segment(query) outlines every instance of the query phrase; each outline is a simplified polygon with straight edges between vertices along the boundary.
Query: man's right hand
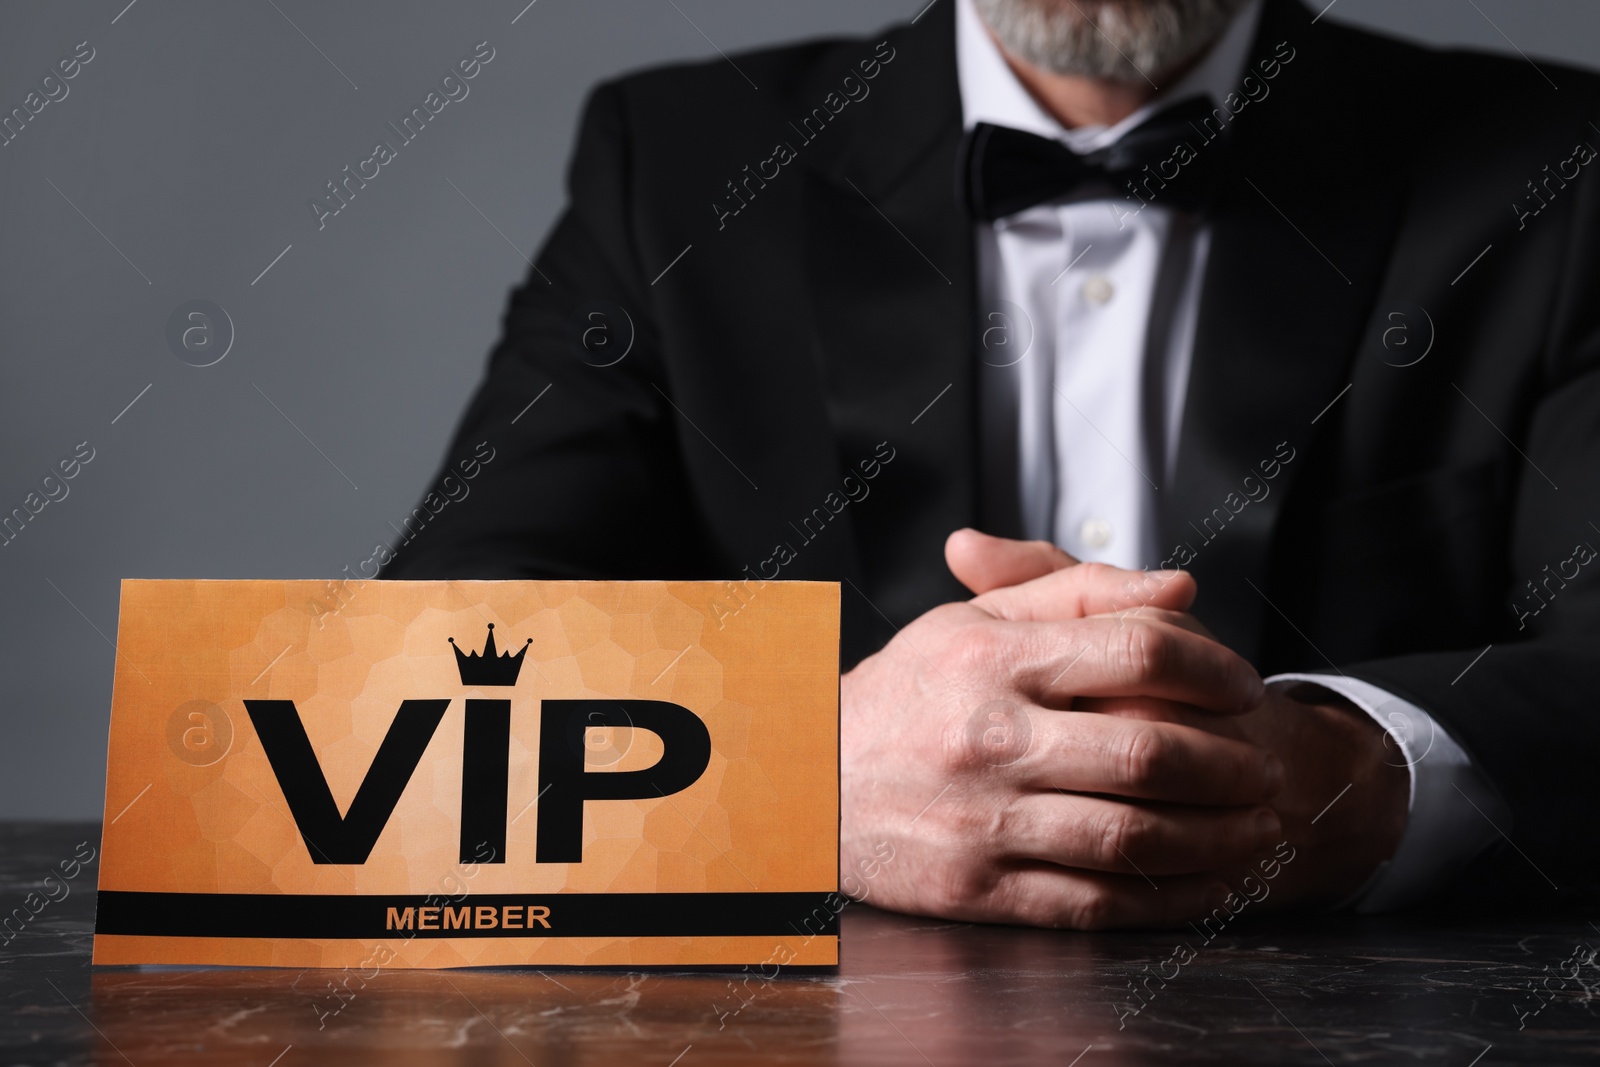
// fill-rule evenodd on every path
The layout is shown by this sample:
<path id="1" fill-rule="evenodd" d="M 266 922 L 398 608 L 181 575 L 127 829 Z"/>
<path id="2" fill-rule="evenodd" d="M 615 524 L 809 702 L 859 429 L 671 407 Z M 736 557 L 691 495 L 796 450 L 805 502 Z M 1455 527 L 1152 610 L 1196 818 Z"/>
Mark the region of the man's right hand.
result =
<path id="1" fill-rule="evenodd" d="M 1263 687 L 1253 667 L 1209 637 L 1185 611 L 1194 598 L 1193 580 L 1180 572 L 1152 574 L 1076 562 L 1050 545 L 1002 541 L 962 530 L 946 546 L 952 571 L 980 595 L 928 611 L 841 679 L 841 871 L 873 871 L 862 896 L 885 908 L 940 917 L 1080 928 L 1177 923 L 1217 905 L 1229 889 L 1214 872 L 1250 860 L 1280 840 L 1280 820 L 1265 804 L 1282 786 L 1283 767 L 1276 757 L 1257 746 L 1174 723 L 1072 710 L 1074 698 L 1108 698 L 1128 704 L 1170 702 L 1223 715 L 1245 712 L 1262 700 Z M 1013 585 L 1022 575 L 1053 571 Z"/>

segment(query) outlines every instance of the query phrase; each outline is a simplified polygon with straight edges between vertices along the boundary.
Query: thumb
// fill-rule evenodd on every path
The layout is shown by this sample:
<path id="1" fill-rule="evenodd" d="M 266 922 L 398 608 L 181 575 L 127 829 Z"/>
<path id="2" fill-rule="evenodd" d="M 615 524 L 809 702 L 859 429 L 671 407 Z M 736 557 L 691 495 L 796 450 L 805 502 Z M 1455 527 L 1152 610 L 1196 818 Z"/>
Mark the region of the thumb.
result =
<path id="1" fill-rule="evenodd" d="M 955 530 L 948 538 L 945 547 L 945 557 L 951 573 L 974 594 L 982 594 L 998 588 L 1014 586 L 1077 564 L 1077 560 L 1053 544 L 1045 541 L 1022 541 L 992 536 L 970 528 Z"/>
<path id="2" fill-rule="evenodd" d="M 1087 563 L 1069 567 L 1013 586 L 997 588 L 974 598 L 971 604 L 999 618 L 1022 622 L 1051 622 L 1134 611 L 1210 638 L 1209 631 L 1185 614 L 1196 596 L 1194 579 L 1184 571 L 1142 571 L 1126 570 L 1102 563 Z M 1177 613 L 1178 617 L 1167 617 L 1167 613 Z"/>

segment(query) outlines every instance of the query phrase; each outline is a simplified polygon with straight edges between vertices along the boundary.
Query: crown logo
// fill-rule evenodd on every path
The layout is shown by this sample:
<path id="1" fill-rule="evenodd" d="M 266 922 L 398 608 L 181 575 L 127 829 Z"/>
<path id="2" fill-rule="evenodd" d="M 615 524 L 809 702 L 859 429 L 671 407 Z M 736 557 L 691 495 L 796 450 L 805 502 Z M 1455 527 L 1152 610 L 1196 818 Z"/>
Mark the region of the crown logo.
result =
<path id="1" fill-rule="evenodd" d="M 488 635 L 482 655 L 475 651 L 469 654 L 463 654 L 453 637 L 447 638 L 453 647 L 462 684 L 476 686 L 512 686 L 516 684 L 525 654 L 532 641 L 531 636 L 522 648 L 515 653 L 497 653 L 494 632 L 494 625 L 491 621 L 488 625 Z"/>

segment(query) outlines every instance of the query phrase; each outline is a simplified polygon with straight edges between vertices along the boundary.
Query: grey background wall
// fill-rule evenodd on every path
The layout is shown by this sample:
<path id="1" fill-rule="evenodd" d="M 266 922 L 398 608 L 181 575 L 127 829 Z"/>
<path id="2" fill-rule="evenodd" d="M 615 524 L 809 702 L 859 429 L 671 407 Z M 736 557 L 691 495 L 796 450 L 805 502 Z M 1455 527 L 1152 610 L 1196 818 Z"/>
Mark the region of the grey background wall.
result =
<path id="1" fill-rule="evenodd" d="M 595 81 L 632 67 L 825 33 L 862 32 L 914 15 L 926 0 L 536 0 L 324 4 L 308 0 L 100 0 L 0 5 L 0 113 L 8 113 L 83 40 L 94 57 L 0 154 L 0 514 L 20 506 L 44 476 L 85 441 L 94 457 L 0 554 L 0 818 L 98 818 L 121 577 L 330 577 L 359 564 L 413 506 L 482 367 L 504 299 L 561 206 L 561 179 L 582 97 Z M 1326 16 L 1421 38 L 1600 67 L 1600 4 L 1581 0 L 1338 0 Z M 306 202 L 370 147 L 482 41 L 495 52 L 469 89 L 321 230 Z M 174 309 L 198 298 L 225 308 L 235 338 L 224 359 L 203 369 L 177 359 L 165 335 Z"/>

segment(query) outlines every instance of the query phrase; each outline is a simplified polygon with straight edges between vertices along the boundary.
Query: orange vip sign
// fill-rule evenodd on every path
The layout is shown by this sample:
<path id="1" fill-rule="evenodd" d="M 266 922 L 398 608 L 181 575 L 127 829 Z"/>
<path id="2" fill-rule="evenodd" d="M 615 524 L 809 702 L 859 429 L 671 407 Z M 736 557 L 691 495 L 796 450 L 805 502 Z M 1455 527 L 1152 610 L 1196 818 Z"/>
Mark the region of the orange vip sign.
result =
<path id="1" fill-rule="evenodd" d="M 94 957 L 95 963 L 326 966 L 829 964 L 838 962 L 838 585 L 782 581 L 743 587 L 737 611 L 729 611 L 727 583 L 482 581 L 361 583 L 329 611 L 324 581 L 127 581 L 123 584 Z"/>

